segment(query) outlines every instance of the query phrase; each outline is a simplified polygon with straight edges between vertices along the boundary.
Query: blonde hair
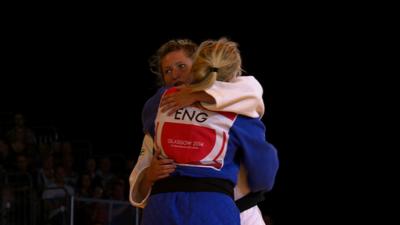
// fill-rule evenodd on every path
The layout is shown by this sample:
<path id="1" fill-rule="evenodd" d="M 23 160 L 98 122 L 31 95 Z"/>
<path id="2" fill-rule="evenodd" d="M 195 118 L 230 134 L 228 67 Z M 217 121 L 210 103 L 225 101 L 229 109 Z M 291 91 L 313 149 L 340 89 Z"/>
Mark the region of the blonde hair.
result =
<path id="1" fill-rule="evenodd" d="M 213 80 L 223 81 L 228 82 L 242 74 L 241 61 L 240 51 L 239 51 L 237 42 L 230 41 L 226 38 L 221 38 L 218 40 L 208 40 L 201 43 L 196 52 L 194 56 L 194 62 L 192 66 L 193 80 L 192 84 L 197 85 L 195 84 L 202 83 L 206 80 L 213 83 Z"/>

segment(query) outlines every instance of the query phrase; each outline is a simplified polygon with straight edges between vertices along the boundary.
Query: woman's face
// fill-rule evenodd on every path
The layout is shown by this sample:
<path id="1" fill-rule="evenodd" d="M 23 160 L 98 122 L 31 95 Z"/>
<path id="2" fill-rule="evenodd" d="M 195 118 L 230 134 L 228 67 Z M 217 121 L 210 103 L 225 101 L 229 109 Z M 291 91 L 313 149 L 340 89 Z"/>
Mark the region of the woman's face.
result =
<path id="1" fill-rule="evenodd" d="M 161 63 L 161 67 L 164 81 L 166 86 L 177 86 L 182 84 L 191 82 L 191 68 L 193 63 L 191 58 L 187 56 L 184 50 L 180 50 L 171 52 L 164 56 Z"/>

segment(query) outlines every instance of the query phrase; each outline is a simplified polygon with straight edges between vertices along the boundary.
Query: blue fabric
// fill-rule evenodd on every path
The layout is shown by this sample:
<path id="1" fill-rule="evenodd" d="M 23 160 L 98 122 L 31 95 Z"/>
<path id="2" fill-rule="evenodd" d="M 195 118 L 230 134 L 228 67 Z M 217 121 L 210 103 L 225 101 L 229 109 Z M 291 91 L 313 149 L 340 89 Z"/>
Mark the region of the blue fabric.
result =
<path id="1" fill-rule="evenodd" d="M 154 124 L 155 118 L 156 120 L 157 113 L 161 98 L 166 89 L 165 87 L 161 87 L 161 88 L 157 90 L 156 94 L 151 97 L 151 98 L 147 100 L 143 108 L 142 113 L 142 122 L 143 132 L 151 134 L 152 137 L 154 137 L 155 130 L 154 129 L 155 125 Z"/>
<path id="2" fill-rule="evenodd" d="M 143 221 L 142 225 L 155 225 L 157 224 L 170 225 L 240 225 L 240 215 L 238 209 L 231 198 L 224 194 L 211 192 L 175 192 L 173 193 L 158 194 L 150 196 L 148 205 L 144 208 L 142 220 Z"/>
<path id="3" fill-rule="evenodd" d="M 267 191 L 271 190 L 274 184 L 276 174 L 279 167 L 279 162 L 278 160 L 277 151 L 274 146 L 266 141 L 264 124 L 258 119 L 241 116 L 238 117 L 230 131 L 230 139 L 228 145 L 228 149 L 233 149 L 241 148 L 240 155 L 240 160 L 243 162 L 244 166 L 247 170 L 248 177 L 247 177 L 249 186 L 252 192 L 263 191 Z"/>

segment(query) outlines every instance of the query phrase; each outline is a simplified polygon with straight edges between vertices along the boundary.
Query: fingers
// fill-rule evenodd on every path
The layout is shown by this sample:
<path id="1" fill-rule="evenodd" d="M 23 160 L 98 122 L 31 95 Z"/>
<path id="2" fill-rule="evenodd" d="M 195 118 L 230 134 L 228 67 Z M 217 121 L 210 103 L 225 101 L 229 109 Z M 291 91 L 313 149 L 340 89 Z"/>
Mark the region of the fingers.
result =
<path id="1" fill-rule="evenodd" d="M 174 102 L 170 102 L 172 103 L 165 104 L 161 107 L 161 111 L 164 113 L 171 110 L 173 108 L 178 108 L 176 103 Z"/>
<path id="2" fill-rule="evenodd" d="M 161 151 L 158 149 L 154 148 L 154 153 L 153 158 L 158 159 L 160 157 Z"/>
<path id="3" fill-rule="evenodd" d="M 163 178 L 167 177 L 176 170 L 174 169 L 176 168 L 168 168 L 170 169 L 166 169 L 159 171 L 159 173 L 158 177 L 161 178 L 161 177 Z"/>
<path id="4" fill-rule="evenodd" d="M 155 176 L 159 179 L 167 177 L 176 170 L 176 166 L 174 163 L 170 163 L 171 160 L 161 159 L 157 161 L 160 163 L 156 170 L 155 171 Z M 163 163 L 167 163 L 168 161 L 168 164 L 161 164 Z"/>
<path id="5" fill-rule="evenodd" d="M 180 90 L 185 88 L 187 86 L 185 84 L 181 84 L 181 85 L 175 87 L 177 91 L 181 91 Z"/>
<path id="6" fill-rule="evenodd" d="M 172 94 L 164 95 L 161 99 L 160 103 L 160 107 L 161 107 L 168 104 L 176 102 L 177 96 L 180 96 L 176 94 L 178 93 L 170 93 Z"/>
<path id="7" fill-rule="evenodd" d="M 176 170 L 176 165 L 172 159 L 165 158 L 161 158 L 160 151 L 155 151 L 155 156 L 154 154 L 153 159 L 150 166 L 147 171 L 147 180 L 148 178 L 151 182 L 155 182 L 159 179 L 167 177 Z"/>
<path id="8" fill-rule="evenodd" d="M 169 95 L 163 96 L 160 103 L 160 107 L 165 106 L 163 105 L 171 104 L 169 103 L 173 102 L 173 98 L 171 97 L 175 94 L 171 94 Z"/>
<path id="9" fill-rule="evenodd" d="M 169 174 L 175 171 L 176 167 L 176 165 L 172 164 L 168 165 L 165 165 L 160 167 L 160 171 L 159 169 L 160 174 Z"/>
<path id="10" fill-rule="evenodd" d="M 161 112 L 163 113 L 168 112 L 167 115 L 170 116 L 174 113 L 181 108 L 183 107 L 179 105 L 175 100 L 171 100 L 171 102 L 165 103 L 161 106 Z"/>
<path id="11" fill-rule="evenodd" d="M 159 156 L 158 160 L 158 164 L 160 165 L 163 165 L 174 164 L 174 161 L 172 159 L 166 158 L 160 158 Z"/>
<path id="12" fill-rule="evenodd" d="M 171 159 L 167 158 L 160 153 L 162 152 L 158 149 L 154 148 L 154 150 L 153 161 L 157 161 L 155 163 L 159 165 L 175 164 L 173 163 L 175 162 Z"/>
<path id="13" fill-rule="evenodd" d="M 181 108 L 182 107 L 176 106 L 172 106 L 167 110 L 164 111 L 168 111 L 167 115 L 170 116 L 175 113 L 175 112 Z"/>
<path id="14" fill-rule="evenodd" d="M 180 92 L 178 91 L 191 92 L 192 91 L 190 86 L 185 85 L 187 84 L 181 84 L 183 85 L 176 86 L 177 91 Z"/>
<path id="15" fill-rule="evenodd" d="M 170 174 L 163 174 L 161 175 L 160 175 L 156 178 L 160 179 L 168 177 Z"/>
<path id="16" fill-rule="evenodd" d="M 164 113 L 168 111 L 169 112 L 168 115 L 170 115 L 174 113 L 175 111 L 179 109 L 178 104 L 175 98 L 172 97 L 174 96 L 164 96 L 164 97 L 161 101 L 160 105 L 161 111 L 162 112 Z"/>

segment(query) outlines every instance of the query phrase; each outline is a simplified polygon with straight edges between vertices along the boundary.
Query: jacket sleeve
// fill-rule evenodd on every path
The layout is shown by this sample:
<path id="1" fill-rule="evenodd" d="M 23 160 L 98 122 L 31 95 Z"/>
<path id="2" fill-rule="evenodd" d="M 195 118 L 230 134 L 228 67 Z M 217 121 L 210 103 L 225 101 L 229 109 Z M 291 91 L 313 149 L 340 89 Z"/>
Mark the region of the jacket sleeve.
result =
<path id="1" fill-rule="evenodd" d="M 144 138 L 140 154 L 137 161 L 135 166 L 130 175 L 129 180 L 130 187 L 129 194 L 129 200 L 132 205 L 136 207 L 144 208 L 146 204 L 148 197 L 150 195 L 151 189 L 147 195 L 142 197 L 139 193 L 139 186 L 143 177 L 143 170 L 149 167 L 153 156 L 153 141 L 152 137 L 147 133 Z"/>
<path id="2" fill-rule="evenodd" d="M 247 170 L 247 176 L 248 184 L 252 192 L 263 191 L 270 191 L 274 184 L 279 165 L 277 151 L 273 145 L 267 142 L 265 135 L 265 125 L 258 119 L 240 116 L 238 116 L 232 128 L 231 134 L 236 141 L 240 149 L 242 149 L 241 156 L 241 160 L 244 166 Z"/>
<path id="3" fill-rule="evenodd" d="M 144 133 L 148 133 L 152 136 L 154 136 L 154 122 L 157 115 L 158 109 L 160 102 L 162 96 L 166 89 L 167 88 L 161 87 L 153 96 L 147 100 L 143 108 L 142 113 L 142 121 L 143 131 Z"/>
<path id="4" fill-rule="evenodd" d="M 217 111 L 233 112 L 237 114 L 246 116 L 254 118 L 259 118 L 263 116 L 265 108 L 262 96 L 263 94 L 263 90 L 261 84 L 252 76 L 240 76 L 235 80 L 231 82 L 227 82 L 217 81 L 209 88 L 204 91 L 210 95 L 214 98 L 216 102 L 215 104 L 201 103 L 203 107 L 207 108 L 208 110 Z"/>

